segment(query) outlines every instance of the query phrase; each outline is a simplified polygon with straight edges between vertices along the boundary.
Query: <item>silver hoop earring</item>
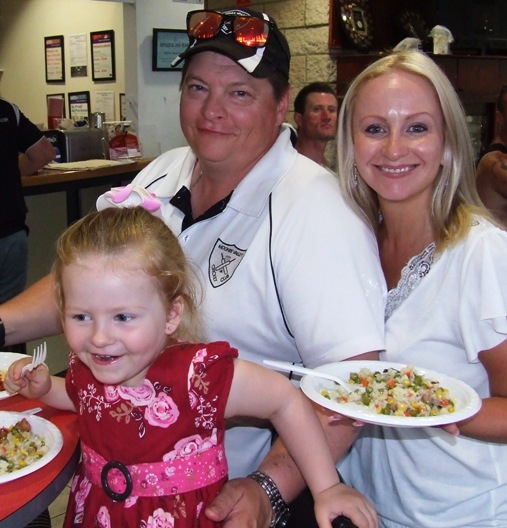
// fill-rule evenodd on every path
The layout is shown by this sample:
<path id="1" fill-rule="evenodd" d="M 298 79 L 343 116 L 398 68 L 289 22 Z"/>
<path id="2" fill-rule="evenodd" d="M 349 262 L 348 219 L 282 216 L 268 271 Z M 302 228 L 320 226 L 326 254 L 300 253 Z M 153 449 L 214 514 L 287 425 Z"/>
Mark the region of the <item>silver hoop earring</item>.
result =
<path id="1" fill-rule="evenodd" d="M 356 189 L 358 186 L 359 172 L 356 164 L 354 164 L 353 169 L 353 185 Z"/>

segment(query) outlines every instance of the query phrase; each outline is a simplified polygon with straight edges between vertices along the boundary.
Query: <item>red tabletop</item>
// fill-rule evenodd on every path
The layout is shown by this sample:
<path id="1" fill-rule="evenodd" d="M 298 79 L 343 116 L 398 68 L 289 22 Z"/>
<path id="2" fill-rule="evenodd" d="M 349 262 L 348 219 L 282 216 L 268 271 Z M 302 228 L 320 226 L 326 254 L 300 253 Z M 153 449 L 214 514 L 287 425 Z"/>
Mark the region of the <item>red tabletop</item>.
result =
<path id="1" fill-rule="evenodd" d="M 63 490 L 70 480 L 77 466 L 80 456 L 80 449 L 76 413 L 56 410 L 36 400 L 28 400 L 21 396 L 17 395 L 0 401 L 0 411 L 8 411 L 21 412 L 28 409 L 39 406 L 44 409 L 36 415 L 49 420 L 59 428 L 63 437 L 63 446 L 60 452 L 49 464 L 34 472 L 18 479 L 0 485 L 0 528 L 19 528 L 27 524 L 47 508 Z"/>

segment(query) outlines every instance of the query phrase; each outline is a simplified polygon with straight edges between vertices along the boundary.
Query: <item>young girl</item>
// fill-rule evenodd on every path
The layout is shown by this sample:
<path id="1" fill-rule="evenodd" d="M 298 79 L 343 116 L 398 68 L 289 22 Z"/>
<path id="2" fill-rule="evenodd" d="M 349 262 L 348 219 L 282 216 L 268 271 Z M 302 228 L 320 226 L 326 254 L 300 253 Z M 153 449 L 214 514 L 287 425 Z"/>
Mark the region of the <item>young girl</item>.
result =
<path id="1" fill-rule="evenodd" d="M 297 462 L 315 498 L 318 523 L 323 528 L 331 528 L 331 519 L 343 513 L 360 527 L 377 527 L 376 515 L 370 504 L 360 494 L 340 483 L 327 444 L 315 412 L 303 396 L 284 376 L 237 358 L 237 351 L 226 342 L 192 343 L 198 336 L 190 268 L 175 236 L 163 222 L 140 207 L 120 209 L 110 208 L 87 216 L 69 228 L 58 240 L 54 279 L 64 330 L 71 351 L 67 380 L 50 376 L 43 365 L 22 378 L 19 371 L 29 361 L 22 359 L 10 368 L 5 381 L 7 388 L 55 407 L 78 412 L 83 459 L 74 479 L 65 522 L 65 527 L 205 527 L 218 526 L 206 518 L 205 510 L 228 477 L 223 443 L 226 417 L 253 416 L 271 421 Z"/>

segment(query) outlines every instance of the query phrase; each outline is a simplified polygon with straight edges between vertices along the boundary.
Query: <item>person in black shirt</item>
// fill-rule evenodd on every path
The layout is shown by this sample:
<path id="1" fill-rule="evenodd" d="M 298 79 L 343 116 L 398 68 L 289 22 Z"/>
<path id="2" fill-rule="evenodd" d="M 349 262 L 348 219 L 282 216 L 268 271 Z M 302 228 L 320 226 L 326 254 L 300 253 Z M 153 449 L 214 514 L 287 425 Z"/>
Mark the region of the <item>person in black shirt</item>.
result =
<path id="1" fill-rule="evenodd" d="M 1 184 L 0 201 L 0 303 L 3 303 L 24 290 L 26 281 L 28 258 L 28 246 L 27 239 L 28 229 L 25 223 L 27 209 L 23 195 L 21 181 L 21 176 L 33 174 L 55 158 L 55 151 L 51 144 L 34 124 L 22 114 L 17 106 L 0 97 L 0 180 Z"/>

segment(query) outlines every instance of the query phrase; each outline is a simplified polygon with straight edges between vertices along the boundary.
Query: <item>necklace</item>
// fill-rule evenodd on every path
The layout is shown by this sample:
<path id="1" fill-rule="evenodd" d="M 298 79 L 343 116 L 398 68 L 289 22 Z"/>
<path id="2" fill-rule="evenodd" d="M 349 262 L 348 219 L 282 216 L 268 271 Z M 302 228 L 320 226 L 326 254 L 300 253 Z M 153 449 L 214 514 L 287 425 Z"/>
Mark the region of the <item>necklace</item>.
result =
<path id="1" fill-rule="evenodd" d="M 202 178 L 203 174 L 203 172 L 201 169 L 199 174 L 193 183 L 191 183 L 189 191 L 192 191 L 193 189 L 199 182 Z"/>

